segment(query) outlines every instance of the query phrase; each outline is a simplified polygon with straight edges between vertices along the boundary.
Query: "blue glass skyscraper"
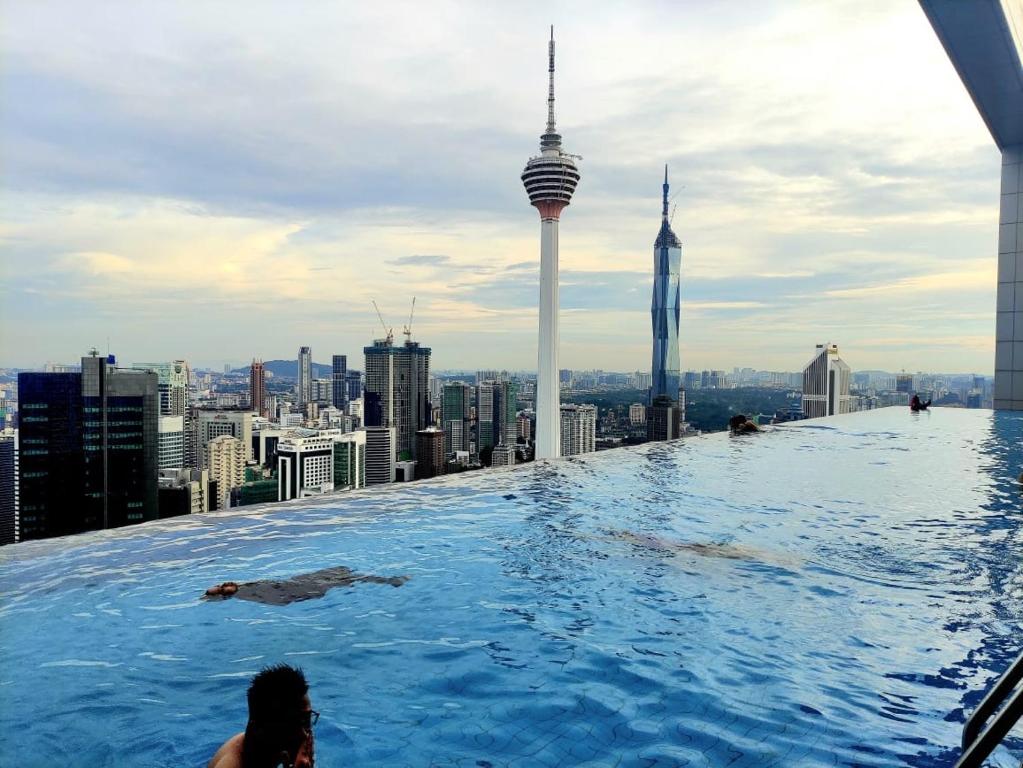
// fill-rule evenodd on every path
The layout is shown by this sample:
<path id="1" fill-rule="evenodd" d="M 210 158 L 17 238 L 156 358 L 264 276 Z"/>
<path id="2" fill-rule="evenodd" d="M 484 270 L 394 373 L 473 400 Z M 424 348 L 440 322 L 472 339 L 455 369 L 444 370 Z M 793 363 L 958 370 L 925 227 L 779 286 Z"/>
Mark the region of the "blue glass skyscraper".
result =
<path id="1" fill-rule="evenodd" d="M 678 400 L 680 381 L 679 330 L 681 298 L 680 291 L 681 242 L 671 228 L 668 209 L 668 194 L 669 188 L 666 165 L 665 167 L 662 208 L 662 224 L 654 245 L 654 279 L 651 311 L 653 335 L 650 400 L 660 396 L 667 396 L 674 400 Z"/>

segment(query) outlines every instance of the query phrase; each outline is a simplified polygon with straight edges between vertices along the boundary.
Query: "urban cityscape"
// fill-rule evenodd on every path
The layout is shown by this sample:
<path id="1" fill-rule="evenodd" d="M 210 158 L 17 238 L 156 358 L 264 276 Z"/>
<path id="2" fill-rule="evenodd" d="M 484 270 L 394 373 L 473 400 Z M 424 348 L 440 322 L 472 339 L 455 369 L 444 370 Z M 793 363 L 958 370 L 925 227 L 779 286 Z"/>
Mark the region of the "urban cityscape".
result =
<path id="1" fill-rule="evenodd" d="M 367 202 L 353 209 L 361 222 L 321 240 L 322 209 L 257 235 L 242 220 L 257 221 L 264 203 L 231 199 L 232 192 L 205 208 L 176 196 L 159 214 L 162 236 L 173 241 L 181 215 L 232 219 L 218 234 L 199 234 L 179 263 L 153 237 L 151 263 L 121 255 L 110 238 L 114 195 L 97 195 L 93 219 L 47 198 L 49 179 L 27 194 L 3 235 L 15 251 L 0 345 L 0 614 L 12 630 L 0 645 L 11 707 L 0 706 L 0 754 L 11 757 L 23 741 L 14 712 L 29 712 L 42 766 L 64 755 L 85 765 L 895 765 L 980 768 L 992 754 L 1019 763 L 1023 693 L 1023 9 L 1003 0 L 922 0 L 880 26 L 858 27 L 858 11 L 817 11 L 836 36 L 848 25 L 855 45 L 913 29 L 926 66 L 945 66 L 933 109 L 958 97 L 980 139 L 962 154 L 967 196 L 999 184 L 1000 204 L 929 201 L 919 210 L 895 192 L 900 172 L 922 196 L 932 178 L 904 148 L 883 158 L 836 143 L 836 163 L 857 167 L 807 171 L 780 143 L 754 151 L 783 156 L 768 185 L 714 170 L 715 151 L 658 150 L 656 106 L 677 97 L 668 86 L 623 110 L 610 92 L 646 87 L 625 73 L 601 102 L 600 83 L 562 78 L 566 59 L 604 60 L 592 30 L 560 48 L 563 27 L 545 23 L 538 41 L 506 43 L 516 35 L 512 17 L 496 37 L 529 83 L 537 146 L 520 129 L 477 145 L 450 165 L 480 163 L 479 146 L 516 137 L 517 199 L 474 209 L 493 168 L 464 173 L 447 203 L 440 192 L 443 165 L 430 151 L 402 149 L 402 137 L 441 126 L 468 138 L 483 132 L 468 110 L 445 124 L 433 110 L 470 98 L 496 108 L 500 79 L 460 87 L 434 104 L 405 93 L 409 116 L 381 130 L 394 140 L 393 156 L 367 131 L 358 162 Z M 281 141 L 282 196 L 311 201 L 320 178 L 287 167 L 307 146 Z M 758 246 L 735 211 L 798 176 L 800 198 L 766 202 Z M 876 230 L 827 206 L 846 194 L 833 178 L 870 177 L 853 204 L 877 217 Z M 438 198 L 411 215 L 402 175 L 421 160 Z M 451 231 L 471 268 L 430 250 L 451 204 Z M 417 24 L 382 46 L 452 38 L 409 9 Z M 479 48 L 467 42 L 440 71 L 477 78 Z M 501 227 L 531 217 L 530 262 L 511 261 L 520 249 Z M 326 96 L 304 83 L 280 108 L 298 113 Z M 588 109 L 621 135 L 591 151 Z M 421 50 L 406 74 L 422 90 L 434 75 Z M 382 94 L 346 81 L 354 114 Z M 963 128 L 923 119 L 935 147 Z M 997 270 L 970 249 L 997 234 Z M 737 24 L 734 10 L 706 10 L 708 29 Z M 70 88 L 36 71 L 41 101 Z M 273 241 L 274 260 L 247 262 L 236 255 Z M 107 165 L 101 173 L 127 178 L 147 161 Z M 159 54 L 168 73 L 186 66 L 183 49 Z M 225 143 L 215 169 L 247 168 Z M 173 162 L 153 164 L 152 174 L 181 183 Z M 778 62 L 794 33 L 769 35 Z M 35 129 L 59 121 L 57 109 L 31 115 Z M 753 197 L 732 203 L 708 177 Z M 24 30 L 50 18 L 46 7 L 21 20 Z M 817 80 L 796 61 L 787 78 Z M 193 743 L 177 726 L 202 720 Z"/>

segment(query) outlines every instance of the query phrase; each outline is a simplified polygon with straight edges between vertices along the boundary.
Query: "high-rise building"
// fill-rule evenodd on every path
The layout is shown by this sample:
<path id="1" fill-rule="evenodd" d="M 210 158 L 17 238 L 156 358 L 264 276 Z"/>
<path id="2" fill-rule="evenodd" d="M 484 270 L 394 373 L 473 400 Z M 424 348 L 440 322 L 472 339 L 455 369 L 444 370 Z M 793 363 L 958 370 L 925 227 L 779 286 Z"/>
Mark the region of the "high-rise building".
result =
<path id="1" fill-rule="evenodd" d="M 839 358 L 837 344 L 817 344 L 814 356 L 803 370 L 802 409 L 804 417 L 813 418 L 850 413 L 850 390 L 851 372 L 849 366 Z"/>
<path id="2" fill-rule="evenodd" d="M 560 423 L 560 437 L 563 456 L 571 456 L 595 451 L 596 423 L 597 409 L 595 405 L 583 404 L 563 404 L 560 409 L 561 418 Z"/>
<path id="3" fill-rule="evenodd" d="M 347 363 L 347 359 L 346 355 L 333 355 L 332 360 L 332 391 L 331 404 L 336 408 L 345 410 L 349 399 Z"/>
<path id="4" fill-rule="evenodd" d="M 482 451 L 486 448 L 492 448 L 497 442 L 495 438 L 494 390 L 497 385 L 494 381 L 482 381 L 476 387 L 476 412 L 477 450 Z"/>
<path id="5" fill-rule="evenodd" d="M 126 525 L 158 517 L 157 481 L 159 397 L 157 374 L 148 370 L 116 368 L 113 356 L 101 357 L 94 355 L 82 358 L 81 373 L 19 373 L 19 397 L 21 405 L 19 486 L 21 507 L 20 541 Z"/>
<path id="6" fill-rule="evenodd" d="M 416 454 L 417 458 L 415 473 L 416 479 L 431 478 L 445 473 L 446 466 L 445 457 L 444 432 L 440 429 L 432 426 L 416 432 L 417 449 Z"/>
<path id="7" fill-rule="evenodd" d="M 647 438 L 651 441 L 660 441 L 673 440 L 682 436 L 684 416 L 684 412 L 678 401 L 666 395 L 656 396 L 647 410 Z"/>
<path id="8" fill-rule="evenodd" d="M 311 400 L 322 407 L 331 405 L 333 394 L 333 381 L 330 379 L 317 378 L 312 380 L 311 395 Z"/>
<path id="9" fill-rule="evenodd" d="M 17 458 L 17 447 L 13 434 L 0 434 L 0 545 L 15 543 L 18 539 L 16 494 L 17 474 L 16 464 Z"/>
<path id="10" fill-rule="evenodd" d="M 227 434 L 222 434 L 208 441 L 205 447 L 206 457 L 206 465 L 209 471 L 209 479 L 217 483 L 217 509 L 228 509 L 231 505 L 232 490 L 241 487 L 245 480 L 244 472 L 246 460 L 246 445 L 239 439 Z"/>
<path id="11" fill-rule="evenodd" d="M 192 420 L 194 433 L 193 440 L 197 457 L 197 464 L 194 468 L 208 468 L 206 461 L 206 446 L 213 439 L 222 435 L 232 436 L 240 440 L 245 447 L 246 453 L 243 462 L 252 458 L 252 413 L 244 409 L 206 409 L 196 411 Z"/>
<path id="12" fill-rule="evenodd" d="M 346 375 L 347 389 L 347 402 L 354 400 L 363 398 L 363 379 L 362 372 L 357 370 L 348 370 Z"/>
<path id="13" fill-rule="evenodd" d="M 366 486 L 366 431 L 354 431 L 333 436 L 333 459 L 334 485 L 335 489 L 349 488 L 354 490 Z"/>
<path id="14" fill-rule="evenodd" d="M 671 227 L 668 196 L 669 190 L 667 166 L 662 189 L 662 220 L 660 229 L 654 244 L 654 277 L 651 310 L 653 343 L 652 354 L 650 400 L 664 395 L 676 400 L 680 386 L 679 327 L 681 302 L 680 277 L 682 245 Z"/>
<path id="15" fill-rule="evenodd" d="M 177 360 L 167 363 L 134 363 L 127 367 L 137 370 L 146 370 L 155 372 L 158 376 L 159 410 L 161 416 L 184 416 L 187 406 L 187 395 L 189 380 L 189 371 L 187 363 L 183 360 Z"/>
<path id="16" fill-rule="evenodd" d="M 312 400 L 312 383 L 313 373 L 312 366 L 311 347 L 303 346 L 300 348 L 297 360 L 297 374 L 296 393 L 297 403 L 301 411 L 304 411 L 306 404 Z"/>
<path id="17" fill-rule="evenodd" d="M 170 469 L 176 469 L 185 467 L 184 445 L 184 416 L 160 416 L 158 423 L 158 455 L 157 462 L 159 470 Z"/>
<path id="18" fill-rule="evenodd" d="M 514 466 L 516 462 L 516 449 L 514 445 L 504 444 L 494 446 L 491 459 L 491 467 L 507 467 Z"/>
<path id="19" fill-rule="evenodd" d="M 575 161 L 576 157 L 562 150 L 562 137 L 556 130 L 554 102 L 555 47 L 552 26 L 548 62 L 549 81 L 547 126 L 540 142 L 540 155 L 529 159 L 521 177 L 532 205 L 537 208 L 541 221 L 541 253 L 539 319 L 538 368 L 536 395 L 536 458 L 541 459 L 560 456 L 560 402 L 558 354 L 559 334 L 558 239 L 560 213 L 570 202 L 580 177 Z"/>
<path id="20" fill-rule="evenodd" d="M 896 375 L 896 392 L 903 393 L 909 395 L 913 393 L 913 384 L 914 378 L 912 374 L 901 373 Z"/>
<path id="21" fill-rule="evenodd" d="M 457 451 L 469 451 L 470 437 L 471 387 L 461 382 L 455 382 L 444 386 L 443 391 L 441 424 L 444 434 L 444 446 L 445 454 L 449 455 Z"/>
<path id="22" fill-rule="evenodd" d="M 281 501 L 324 493 L 333 490 L 334 440 L 331 435 L 317 435 L 313 436 L 291 436 L 284 438 L 279 442 L 277 451 L 278 459 L 277 477 L 279 491 L 277 500 Z"/>
<path id="23" fill-rule="evenodd" d="M 269 416 L 265 378 L 265 372 L 262 360 L 253 359 L 250 369 L 250 407 L 253 412 L 260 416 L 265 417 Z"/>
<path id="24" fill-rule="evenodd" d="M 190 514 L 196 514 L 209 511 L 209 476 L 207 470 L 181 469 L 160 469 L 158 481 L 159 517 L 164 518 Z"/>
<path id="25" fill-rule="evenodd" d="M 365 426 L 366 443 L 365 478 L 367 486 L 395 482 L 395 453 L 396 431 L 394 427 L 376 426 Z"/>
<path id="26" fill-rule="evenodd" d="M 685 371 L 683 378 L 683 387 L 686 391 L 697 389 L 701 387 L 701 379 L 699 374 L 695 371 Z"/>
<path id="27" fill-rule="evenodd" d="M 396 458 L 414 458 L 415 444 L 415 432 L 428 426 L 430 420 L 429 393 L 429 363 L 431 350 L 408 339 L 401 348 L 394 346 L 390 339 L 376 340 L 372 346 L 364 348 L 366 363 L 366 376 L 364 398 L 365 426 L 390 426 L 396 429 Z"/>
<path id="28" fill-rule="evenodd" d="M 629 416 L 630 424 L 634 426 L 641 425 L 646 423 L 646 407 L 641 403 L 632 403 L 629 408 Z"/>

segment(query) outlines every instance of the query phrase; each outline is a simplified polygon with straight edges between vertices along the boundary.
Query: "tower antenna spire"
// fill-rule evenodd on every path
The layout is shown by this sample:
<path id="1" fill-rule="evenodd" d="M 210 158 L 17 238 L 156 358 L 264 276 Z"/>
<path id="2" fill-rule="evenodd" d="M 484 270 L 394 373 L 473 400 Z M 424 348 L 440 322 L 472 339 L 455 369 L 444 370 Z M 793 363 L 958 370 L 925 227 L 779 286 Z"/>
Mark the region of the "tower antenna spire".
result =
<path id="1" fill-rule="evenodd" d="M 668 217 L 668 196 L 669 192 L 668 173 L 668 167 L 665 163 L 665 171 L 663 189 L 662 214 L 662 218 L 667 219 Z"/>
<path id="2" fill-rule="evenodd" d="M 555 54 L 554 28 L 551 24 L 551 35 L 549 43 L 549 82 L 548 105 L 548 118 L 546 131 L 547 135 L 556 133 L 554 104 L 555 100 L 554 89 Z"/>

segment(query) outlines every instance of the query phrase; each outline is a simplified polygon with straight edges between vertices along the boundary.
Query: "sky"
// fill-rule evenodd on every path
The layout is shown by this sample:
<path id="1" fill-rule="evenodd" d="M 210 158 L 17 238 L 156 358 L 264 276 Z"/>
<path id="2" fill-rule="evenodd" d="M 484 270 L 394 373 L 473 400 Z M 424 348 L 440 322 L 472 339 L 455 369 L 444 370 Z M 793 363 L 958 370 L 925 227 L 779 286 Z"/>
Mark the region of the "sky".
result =
<path id="1" fill-rule="evenodd" d="M 540 223 L 518 179 L 545 126 L 548 26 L 554 23 L 557 42 L 557 118 L 566 151 L 581 155 L 581 183 L 560 221 L 561 366 L 626 371 L 650 369 L 653 242 L 659 228 L 664 164 L 672 182 L 673 227 L 683 242 L 681 368 L 799 370 L 819 343 L 835 342 L 853 370 L 993 372 L 999 153 L 918 4 L 910 0 L 805 2 L 386 2 L 31 2 L 0 9 L 0 366 L 36 367 L 109 347 L 124 362 L 183 358 L 198 366 L 295 357 L 299 346 L 310 345 L 317 363 L 339 352 L 359 361 L 362 348 L 383 333 L 372 299 L 399 341 L 414 296 L 413 338 L 433 349 L 433 368 L 535 370 Z"/>

